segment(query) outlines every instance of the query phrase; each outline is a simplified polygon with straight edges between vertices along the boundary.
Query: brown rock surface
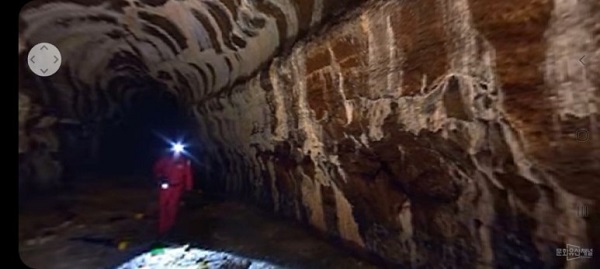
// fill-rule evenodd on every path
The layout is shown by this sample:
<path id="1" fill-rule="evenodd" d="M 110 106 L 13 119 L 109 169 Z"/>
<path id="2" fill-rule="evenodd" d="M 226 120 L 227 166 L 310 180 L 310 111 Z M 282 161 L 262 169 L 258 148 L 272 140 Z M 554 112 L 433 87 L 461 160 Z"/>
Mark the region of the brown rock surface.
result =
<path id="1" fill-rule="evenodd" d="M 147 23 L 134 19 L 143 8 L 124 8 L 101 26 L 90 18 L 90 29 L 116 36 L 130 30 L 129 37 L 105 39 L 106 47 L 124 46 L 120 53 L 85 57 L 66 63 L 71 71 L 79 74 L 60 73 L 51 81 L 61 89 L 61 97 L 76 92 L 91 99 L 90 104 L 98 104 L 90 88 L 86 95 L 81 85 L 107 91 L 113 83 L 146 77 L 163 82 L 177 93 L 198 119 L 198 136 L 207 146 L 205 155 L 211 168 L 204 177 L 220 181 L 216 185 L 231 194 L 260 204 L 376 254 L 392 264 L 415 268 L 545 268 L 591 268 L 599 265 L 596 258 L 568 261 L 556 255 L 556 249 L 568 244 L 600 249 L 600 126 L 598 122 L 600 103 L 600 3 L 596 1 L 539 0 L 525 1 L 368 1 L 323 28 L 316 28 L 321 18 L 341 12 L 351 1 L 279 1 L 294 4 L 274 7 L 274 2 L 241 1 L 221 1 L 223 6 L 199 9 L 211 1 L 167 1 L 156 9 L 162 20 L 148 16 Z M 89 34 L 80 36 L 70 27 L 57 31 L 66 52 L 76 56 L 75 48 L 93 40 Z M 20 33 L 26 44 L 34 44 L 44 36 L 41 25 L 27 26 Z M 170 35 L 161 41 L 142 41 L 151 36 L 143 28 L 153 23 Z M 128 98 L 126 86 L 112 88 L 111 103 L 121 103 Z M 50 13 L 34 10 L 22 14 L 27 23 Z M 211 40 L 194 35 L 201 23 Z M 590 217 L 578 216 L 578 208 L 588 206 Z M 237 33 L 243 36 L 227 41 L 225 33 Z M 309 39 L 296 42 L 303 33 L 313 32 Z M 90 66 L 107 66 L 102 75 Z M 119 72 L 109 63 L 130 68 Z M 56 5 L 74 11 L 80 7 L 64 5 Z M 227 11 L 239 7 L 235 18 Z M 70 109 L 74 99 L 63 98 Z M 168 30 L 167 21 L 178 31 Z M 312 13 L 305 3 L 313 3 Z M 578 60 L 585 55 L 585 65 Z"/>

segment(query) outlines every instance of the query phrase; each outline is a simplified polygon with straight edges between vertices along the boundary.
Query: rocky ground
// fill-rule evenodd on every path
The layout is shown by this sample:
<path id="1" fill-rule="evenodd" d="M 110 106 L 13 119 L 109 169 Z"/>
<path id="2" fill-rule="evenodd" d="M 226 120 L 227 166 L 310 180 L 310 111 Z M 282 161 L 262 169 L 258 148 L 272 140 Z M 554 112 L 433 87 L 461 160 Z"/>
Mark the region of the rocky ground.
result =
<path id="1" fill-rule="evenodd" d="M 99 184 L 93 188 L 52 197 L 42 198 L 22 204 L 19 215 L 19 250 L 22 261 L 31 268 L 55 269 L 66 268 L 114 268 L 151 249 L 155 239 L 156 216 L 153 212 L 156 206 L 152 189 L 127 184 L 117 187 Z M 285 268 L 378 268 L 321 240 L 297 225 L 286 221 L 272 218 L 265 213 L 248 206 L 229 202 L 208 202 L 199 198 L 196 203 L 188 203 L 182 210 L 176 227 L 166 240 L 170 243 L 180 245 L 186 244 L 213 252 L 204 252 L 205 263 L 200 268 L 225 268 L 225 263 L 210 263 L 211 256 L 234 261 L 246 266 L 241 268 L 266 268 L 267 262 Z"/>

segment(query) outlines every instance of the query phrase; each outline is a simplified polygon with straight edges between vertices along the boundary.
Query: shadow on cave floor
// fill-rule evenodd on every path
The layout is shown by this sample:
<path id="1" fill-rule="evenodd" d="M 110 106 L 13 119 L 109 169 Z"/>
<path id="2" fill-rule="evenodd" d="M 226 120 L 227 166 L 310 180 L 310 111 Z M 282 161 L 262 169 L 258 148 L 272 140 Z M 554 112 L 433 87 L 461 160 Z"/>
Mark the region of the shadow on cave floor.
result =
<path id="1" fill-rule="evenodd" d="M 117 187 L 107 184 L 98 184 L 92 188 L 86 187 L 87 191 L 64 194 L 56 198 L 45 198 L 23 207 L 19 214 L 19 251 L 23 262 L 33 268 L 55 269 L 66 268 L 113 268 L 143 252 L 148 250 L 155 238 L 156 212 L 155 192 L 150 188 L 141 188 L 127 183 Z M 264 212 L 252 207 L 232 202 L 209 202 L 198 199 L 198 203 L 190 203 L 181 209 L 177 223 L 170 237 L 170 241 L 177 244 L 189 243 L 203 249 L 222 251 L 268 262 L 287 268 L 378 268 L 318 238 L 297 224 L 275 218 Z M 119 250 L 118 245 L 126 240 L 127 244 L 125 249 Z"/>

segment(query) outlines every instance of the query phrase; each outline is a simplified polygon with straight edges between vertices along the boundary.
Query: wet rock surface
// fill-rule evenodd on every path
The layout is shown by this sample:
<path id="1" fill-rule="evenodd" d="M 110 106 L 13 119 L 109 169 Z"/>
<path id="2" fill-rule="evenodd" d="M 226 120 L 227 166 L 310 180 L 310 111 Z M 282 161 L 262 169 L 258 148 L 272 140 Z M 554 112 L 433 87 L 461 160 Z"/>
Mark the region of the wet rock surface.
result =
<path id="1" fill-rule="evenodd" d="M 201 103 L 197 112 L 203 139 L 218 145 L 211 155 L 212 166 L 227 174 L 225 188 L 250 200 L 270 200 L 267 206 L 379 255 L 396 265 L 414 268 L 539 267 L 563 268 L 593 267 L 597 259 L 568 260 L 556 256 L 556 249 L 567 244 L 598 248 L 598 192 L 600 188 L 600 145 L 595 138 L 577 139 L 574 126 L 598 134 L 598 86 L 595 82 L 596 72 L 578 62 L 575 55 L 598 54 L 600 43 L 576 49 L 561 47 L 572 35 L 560 25 L 567 24 L 589 34 L 600 25 L 599 16 L 588 17 L 581 9 L 599 7 L 591 2 L 548 1 L 496 4 L 485 1 L 381 1 L 366 5 L 348 15 L 347 19 L 307 42 L 298 44 L 288 57 L 276 58 L 268 68 L 229 94 Z M 588 214 L 580 214 L 582 208 L 589 208 Z"/>
<path id="2" fill-rule="evenodd" d="M 88 191 L 78 195 L 62 196 L 71 203 L 64 207 L 71 211 L 71 217 L 48 209 L 62 202 L 52 198 L 28 204 L 21 212 L 19 222 L 20 232 L 19 254 L 23 262 L 31 268 L 57 269 L 62 268 L 115 268 L 132 264 L 148 256 L 148 252 L 159 242 L 155 233 L 156 223 L 154 209 L 153 190 L 136 187 L 95 186 L 93 191 Z M 188 252 L 188 258 L 203 258 L 194 268 L 340 268 L 379 268 L 368 262 L 358 259 L 309 233 L 300 226 L 281 219 L 276 219 L 255 208 L 238 204 L 205 201 L 183 207 L 176 228 L 162 241 L 163 245 L 177 250 L 188 244 L 193 251 Z M 167 255 L 153 261 L 160 263 L 192 261 L 188 259 L 171 258 Z M 175 268 L 171 267 L 148 267 L 153 268 Z"/>
<path id="3" fill-rule="evenodd" d="M 57 118 L 108 119 L 129 103 L 139 84 L 163 84 L 195 118 L 195 139 L 201 142 L 204 167 L 197 167 L 199 178 L 207 179 L 205 189 L 257 204 L 380 257 L 397 267 L 420 268 L 600 268 L 599 258 L 569 260 L 556 256 L 556 248 L 569 244 L 600 250 L 600 127 L 598 123 L 600 102 L 600 3 L 593 0 L 494 1 L 490 0 L 422 1 L 270 1 L 171 1 L 92 1 L 87 4 L 65 3 L 38 8 L 35 4 L 24 12 L 20 40 L 20 56 L 24 57 L 27 46 L 42 40 L 61 43 L 66 58 L 76 59 L 47 83 L 56 87 L 23 83 L 20 92 L 42 107 L 57 107 Z M 92 42 L 108 54 L 86 54 Z M 84 25 L 91 35 L 83 35 L 76 25 Z M 50 164 L 47 152 L 38 163 Z M 200 222 L 191 218 L 184 225 L 195 226 Z M 77 14 L 75 20 L 57 14 Z M 336 13 L 340 18 L 321 24 Z M 35 169 L 55 171 L 39 164 Z M 301 40 L 302 33 L 310 33 L 309 38 Z M 106 69 L 102 76 L 93 72 Z"/>
<path id="4" fill-rule="evenodd" d="M 215 269 L 271 269 L 284 268 L 277 266 L 271 265 L 267 263 L 234 256 L 229 254 L 192 248 L 187 245 L 182 246 L 174 246 L 157 248 L 147 253 L 142 254 L 125 263 L 116 269 L 157 268 L 192 268 Z"/>

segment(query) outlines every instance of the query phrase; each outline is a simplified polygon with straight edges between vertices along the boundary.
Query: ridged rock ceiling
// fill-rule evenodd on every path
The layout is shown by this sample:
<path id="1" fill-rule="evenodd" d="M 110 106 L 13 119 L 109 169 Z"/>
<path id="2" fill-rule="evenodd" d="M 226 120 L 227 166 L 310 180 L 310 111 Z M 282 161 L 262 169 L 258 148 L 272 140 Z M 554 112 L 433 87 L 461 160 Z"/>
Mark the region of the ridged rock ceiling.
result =
<path id="1" fill-rule="evenodd" d="M 569 244 L 599 249 L 600 135 L 600 2 L 592 0 L 494 1 L 490 0 L 356 1 L 312 0 L 248 1 L 39 1 L 23 9 L 20 33 L 20 56 L 39 41 L 54 43 L 63 53 L 64 68 L 49 79 L 37 79 L 22 69 L 21 97 L 42 106 L 61 107 L 52 113 L 58 118 L 108 117 L 145 83 L 161 83 L 178 97 L 195 118 L 198 138 L 206 144 L 203 155 L 209 168 L 201 170 L 199 177 L 220 189 L 305 223 L 394 264 L 414 268 L 543 268 L 575 268 L 597 262 L 589 258 L 569 261 L 556 256 L 556 249 Z"/>

